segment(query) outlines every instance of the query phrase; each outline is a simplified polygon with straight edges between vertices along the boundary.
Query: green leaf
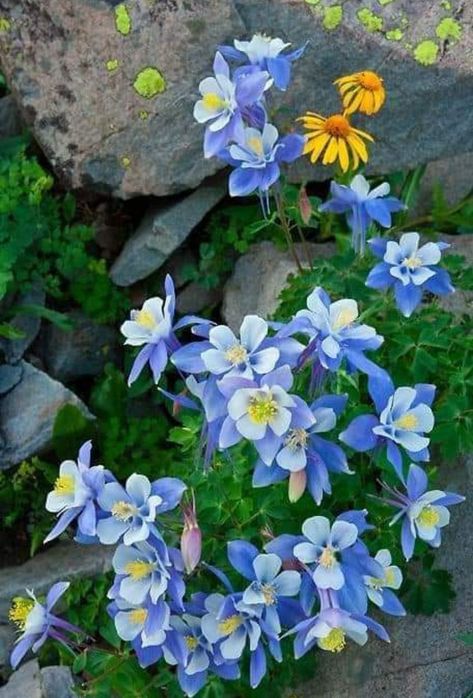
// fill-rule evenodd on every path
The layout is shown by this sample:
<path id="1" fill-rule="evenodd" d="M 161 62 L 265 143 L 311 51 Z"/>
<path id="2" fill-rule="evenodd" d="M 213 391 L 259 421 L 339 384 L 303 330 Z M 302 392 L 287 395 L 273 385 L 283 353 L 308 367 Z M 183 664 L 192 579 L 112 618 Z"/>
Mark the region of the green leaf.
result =
<path id="1" fill-rule="evenodd" d="M 84 441 L 91 436 L 93 429 L 92 424 L 76 406 L 68 404 L 60 409 L 55 420 L 53 430 L 53 447 L 58 457 L 64 459 L 68 458 L 75 454 Z"/>

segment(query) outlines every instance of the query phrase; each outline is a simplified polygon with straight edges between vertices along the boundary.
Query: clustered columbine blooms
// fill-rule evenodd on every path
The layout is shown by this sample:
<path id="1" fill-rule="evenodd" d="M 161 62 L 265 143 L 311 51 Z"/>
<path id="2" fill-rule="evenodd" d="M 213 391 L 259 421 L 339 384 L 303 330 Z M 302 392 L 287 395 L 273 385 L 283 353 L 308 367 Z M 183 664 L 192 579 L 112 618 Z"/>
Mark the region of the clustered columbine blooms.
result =
<path id="1" fill-rule="evenodd" d="M 307 489 L 314 502 L 314 515 L 303 521 L 300 535 L 267 533 L 262 550 L 245 540 L 228 541 L 228 563 L 243 579 L 235 589 L 224 571 L 202 561 L 202 533 L 194 494 L 186 496 L 186 483 L 171 476 L 153 480 L 134 472 L 123 486 L 105 466 L 91 464 L 92 442 L 85 442 L 76 459 L 64 461 L 45 505 L 58 519 L 45 541 L 57 539 L 69 526 L 75 524 L 75 540 L 116 546 L 112 560 L 115 577 L 108 594 L 108 611 L 123 642 L 130 642 L 141 667 L 163 661 L 172 666 L 185 696 L 194 696 L 207 683 L 210 674 L 230 681 L 240 678 L 240 662 L 249 657 L 249 682 L 256 689 L 266 673 L 268 656 L 282 662 L 281 638 L 294 635 L 294 653 L 297 659 L 315 647 L 334 653 L 342 652 L 349 640 L 364 646 L 370 631 L 389 642 L 386 629 L 369 615 L 369 603 L 394 617 L 406 614 L 396 594 L 402 583 L 402 573 L 387 549 L 378 550 L 373 557 L 362 538 L 373 527 L 367 521 L 367 510 L 346 511 L 332 520 L 316 513 L 324 495 L 331 495 L 331 472 L 352 476 L 346 452 L 337 441 L 336 427 L 349 396 L 329 393 L 337 385 L 337 373 L 365 374 L 375 413 L 357 415 L 337 438 L 354 451 L 367 452 L 376 460 L 385 451 L 397 485 L 381 483 L 388 496 L 382 502 L 396 509 L 391 525 L 401 520 L 401 548 L 407 561 L 413 554 L 417 537 L 434 547 L 440 546 L 441 530 L 449 521 L 448 506 L 462 502 L 463 496 L 441 490 L 428 490 L 428 476 L 417 463 L 428 460 L 435 385 L 397 386 L 366 353 L 376 351 L 384 341 L 374 327 L 360 322 L 358 304 L 353 298 L 332 300 L 320 286 L 306 298 L 306 306 L 285 323 L 269 323 L 257 315 L 246 315 L 238 331 L 189 315 L 176 322 L 175 293 L 171 277 L 165 279 L 165 299 L 151 298 L 120 327 L 128 345 L 140 347 L 129 376 L 130 385 L 148 363 L 157 384 L 169 361 L 178 371 L 186 389 L 177 395 L 160 390 L 177 405 L 201 412 L 204 467 L 210 468 L 216 451 L 225 452 L 243 441 L 254 461 L 253 484 L 257 488 L 288 479 L 288 500 L 295 503 Z M 214 76 L 202 81 L 195 119 L 206 124 L 205 156 L 217 154 L 235 167 L 229 182 L 233 195 L 258 191 L 267 212 L 269 188 L 278 180 L 280 164 L 295 158 L 302 148 L 301 136 L 280 137 L 275 127 L 267 122 L 265 94 L 273 84 L 281 90 L 287 89 L 292 64 L 305 49 L 288 52 L 289 43 L 257 35 L 250 42 L 235 41 L 234 47 L 222 46 L 214 61 Z M 371 240 L 371 248 L 384 260 L 369 274 L 368 285 L 394 286 L 402 312 L 413 308 L 420 300 L 421 286 L 436 294 L 451 290 L 448 274 L 436 267 L 445 244 L 418 245 L 418 234 L 403 235 L 400 242 Z M 337 80 L 345 112 L 329 119 L 316 116 L 308 143 L 314 162 L 327 146 L 324 162 L 338 158 L 343 169 L 366 159 L 361 135 L 348 122 L 348 114 L 377 112 L 385 100 L 382 80 L 368 70 Z M 367 230 L 373 221 L 386 228 L 391 225 L 391 213 L 402 208 L 385 183 L 369 192 L 369 185 L 361 174 L 349 186 L 332 183 L 332 198 L 322 209 L 347 215 L 356 247 L 362 251 Z M 69 585 L 59 581 L 41 605 L 31 591 L 27 599 L 14 598 L 10 616 L 21 632 L 11 657 L 14 669 L 30 648 L 37 651 L 48 637 L 75 646 L 67 633 L 80 633 L 80 629 L 51 613 L 54 605 Z M 187 584 L 199 564 L 214 575 L 224 593 L 188 593 Z M 167 515 L 181 504 L 183 524 L 179 542 Z M 300 395 L 298 373 L 308 367 L 311 377 L 308 402 Z M 184 344 L 177 337 L 178 330 L 188 326 L 194 340 Z M 232 75 L 225 57 L 237 64 Z"/>

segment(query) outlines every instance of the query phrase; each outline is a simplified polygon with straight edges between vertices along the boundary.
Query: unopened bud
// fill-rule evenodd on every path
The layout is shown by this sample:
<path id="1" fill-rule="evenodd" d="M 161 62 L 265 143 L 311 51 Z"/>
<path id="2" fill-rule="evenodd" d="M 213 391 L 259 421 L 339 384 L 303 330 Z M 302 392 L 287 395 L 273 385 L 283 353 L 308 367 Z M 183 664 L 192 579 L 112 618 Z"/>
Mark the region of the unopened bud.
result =
<path id="1" fill-rule="evenodd" d="M 188 574 L 192 573 L 199 563 L 201 558 L 202 546 L 202 534 L 197 521 L 194 497 L 192 503 L 183 507 L 184 522 L 184 526 L 181 538 L 181 552 L 185 569 Z"/>
<path id="2" fill-rule="evenodd" d="M 306 488 L 307 480 L 305 469 L 303 469 L 295 472 L 291 472 L 289 480 L 288 496 L 291 503 L 297 502 L 303 494 Z"/>

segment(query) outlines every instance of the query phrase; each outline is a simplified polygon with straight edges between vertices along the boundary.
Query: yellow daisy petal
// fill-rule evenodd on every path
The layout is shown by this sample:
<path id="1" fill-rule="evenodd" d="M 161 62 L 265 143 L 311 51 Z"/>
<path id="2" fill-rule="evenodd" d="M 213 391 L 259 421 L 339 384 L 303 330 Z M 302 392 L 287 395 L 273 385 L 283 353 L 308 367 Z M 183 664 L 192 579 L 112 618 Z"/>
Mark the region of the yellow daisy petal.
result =
<path id="1" fill-rule="evenodd" d="M 349 168 L 349 156 L 347 147 L 345 139 L 339 138 L 338 141 L 338 158 L 343 172 L 346 172 Z"/>

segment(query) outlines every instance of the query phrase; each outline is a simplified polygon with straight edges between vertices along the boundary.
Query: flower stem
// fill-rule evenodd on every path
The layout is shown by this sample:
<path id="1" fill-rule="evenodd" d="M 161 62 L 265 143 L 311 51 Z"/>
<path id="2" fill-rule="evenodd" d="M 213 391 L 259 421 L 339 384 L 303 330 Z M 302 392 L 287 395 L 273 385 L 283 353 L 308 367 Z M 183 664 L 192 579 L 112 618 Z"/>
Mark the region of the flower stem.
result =
<path id="1" fill-rule="evenodd" d="M 284 209 L 282 198 L 279 192 L 274 192 L 277 210 L 281 228 L 285 234 L 289 249 L 293 257 L 299 272 L 302 273 L 303 269 L 296 251 L 295 246 L 293 241 L 290 228 Z"/>

